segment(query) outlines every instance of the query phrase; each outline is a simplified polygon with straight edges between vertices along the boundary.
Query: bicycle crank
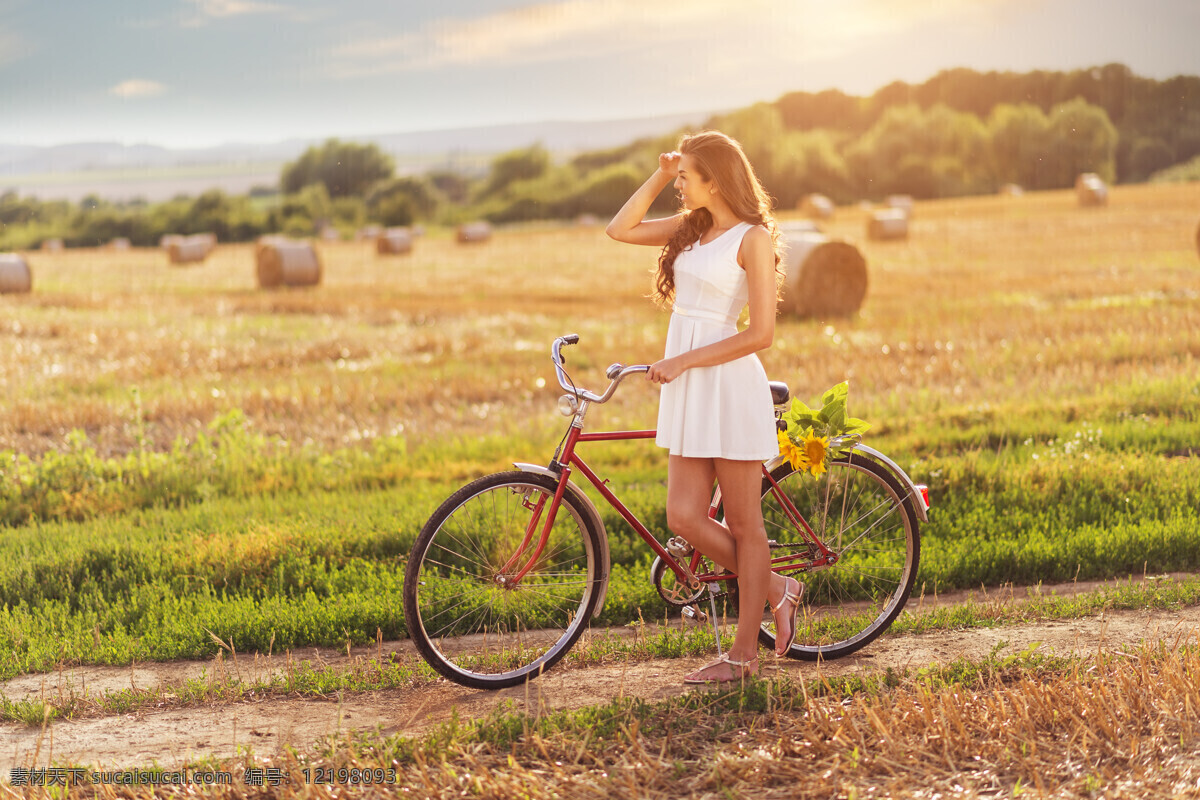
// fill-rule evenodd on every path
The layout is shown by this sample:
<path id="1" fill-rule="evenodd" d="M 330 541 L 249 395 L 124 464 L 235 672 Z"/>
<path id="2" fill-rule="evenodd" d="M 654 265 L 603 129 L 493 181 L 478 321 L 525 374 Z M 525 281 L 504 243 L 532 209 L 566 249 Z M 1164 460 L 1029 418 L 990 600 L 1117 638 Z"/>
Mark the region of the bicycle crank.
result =
<path id="1" fill-rule="evenodd" d="M 678 579 L 675 573 L 661 557 L 655 557 L 651 567 L 651 576 L 654 584 L 659 594 L 668 604 L 678 608 L 682 608 L 695 604 L 702 596 L 704 589 L 702 584 L 697 583 L 694 589 Z"/>
<path id="2" fill-rule="evenodd" d="M 668 567 L 661 557 L 656 557 L 651 566 L 651 576 L 656 589 L 659 594 L 668 605 L 682 609 L 694 606 L 699 613 L 704 614 L 699 609 L 699 603 L 703 598 L 707 590 L 706 584 L 698 582 L 693 589 L 680 581 L 673 570 Z M 732 592 L 724 591 L 714 593 L 714 597 L 718 599 L 729 596 Z"/>

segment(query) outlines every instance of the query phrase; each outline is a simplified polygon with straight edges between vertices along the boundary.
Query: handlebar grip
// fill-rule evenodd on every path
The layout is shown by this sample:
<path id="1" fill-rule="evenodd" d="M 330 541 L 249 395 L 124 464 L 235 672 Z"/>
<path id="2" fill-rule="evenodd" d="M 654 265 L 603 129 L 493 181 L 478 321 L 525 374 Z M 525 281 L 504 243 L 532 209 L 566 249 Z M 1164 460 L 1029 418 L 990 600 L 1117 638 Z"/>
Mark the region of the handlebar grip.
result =
<path id="1" fill-rule="evenodd" d="M 561 337 L 564 342 L 569 345 L 574 345 L 579 342 L 580 336 L 577 334 L 571 333 L 573 334 L 567 334 Z"/>

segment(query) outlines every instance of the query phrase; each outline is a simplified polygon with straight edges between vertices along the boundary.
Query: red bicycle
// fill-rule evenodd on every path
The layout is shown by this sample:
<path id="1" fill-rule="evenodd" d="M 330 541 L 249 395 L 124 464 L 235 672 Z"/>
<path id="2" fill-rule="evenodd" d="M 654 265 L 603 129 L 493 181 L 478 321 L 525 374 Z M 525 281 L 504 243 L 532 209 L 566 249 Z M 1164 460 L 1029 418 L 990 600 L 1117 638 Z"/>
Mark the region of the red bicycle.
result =
<path id="1" fill-rule="evenodd" d="M 548 466 L 517 463 L 514 470 L 481 477 L 453 493 L 431 516 L 414 543 L 404 577 L 404 610 L 408 632 L 419 652 L 436 671 L 454 682 L 477 688 L 503 688 L 537 676 L 564 656 L 603 607 L 611 568 L 606 527 L 594 503 L 571 478 L 578 471 L 656 553 L 650 575 L 665 602 L 696 618 L 706 591 L 715 614 L 715 598 L 736 591 L 737 576 L 717 567 L 677 536 L 661 544 L 578 454 L 579 444 L 655 438 L 655 430 L 583 432 L 588 409 L 608 401 L 626 376 L 647 371 L 648 366 L 613 364 L 606 372 L 610 384 L 601 395 L 576 387 L 565 371 L 561 347 L 578 343 L 578 334 L 556 338 L 551 352 L 559 383 L 568 393 L 559 399 L 560 409 L 572 422 Z M 898 465 L 881 453 L 856 441 L 832 461 L 818 479 L 777 457 L 763 464 L 762 498 L 773 572 L 799 576 L 806 585 L 798 632 L 788 656 L 805 659 L 836 658 L 858 650 L 886 630 L 905 605 L 914 583 L 919 559 L 919 523 L 927 520 L 929 502 L 926 487 L 914 483 Z M 786 384 L 770 383 L 778 420 L 790 398 Z M 766 648 L 774 648 L 773 621 L 766 615 L 758 638 Z M 710 516 L 722 520 L 720 488 L 711 501 Z"/>

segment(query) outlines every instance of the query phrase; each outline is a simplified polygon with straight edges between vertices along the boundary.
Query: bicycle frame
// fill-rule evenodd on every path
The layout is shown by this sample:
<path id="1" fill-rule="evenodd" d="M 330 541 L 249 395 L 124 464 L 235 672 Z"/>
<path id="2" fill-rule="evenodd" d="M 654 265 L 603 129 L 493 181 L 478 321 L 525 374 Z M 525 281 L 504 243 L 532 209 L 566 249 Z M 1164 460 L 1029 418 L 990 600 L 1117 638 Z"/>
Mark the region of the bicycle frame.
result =
<path id="1" fill-rule="evenodd" d="M 547 468 L 517 463 L 518 469 L 544 474 L 556 479 L 558 484 L 533 551 L 516 572 L 509 577 L 533 541 L 546 504 L 545 496 L 530 508 L 533 513 L 522 541 L 501 571 L 503 583 L 516 584 L 534 567 L 543 552 L 564 494 L 570 489 L 594 512 L 595 508 L 586 495 L 570 482 L 572 470 L 577 469 L 683 583 L 698 589 L 701 584 L 734 579 L 736 574 L 729 572 L 696 574 L 702 554 L 694 549 L 687 565 L 680 564 L 607 486 L 607 480 L 598 476 L 575 451 L 578 443 L 651 439 L 656 437 L 656 430 L 643 430 L 583 433 L 583 422 L 590 404 L 606 403 L 625 377 L 649 370 L 647 365 L 612 365 L 605 372 L 611 383 L 601 395 L 574 386 L 564 373 L 561 347 L 579 342 L 578 334 L 568 334 L 555 340 L 551 352 L 558 382 L 569 394 L 560 399 L 560 409 L 573 418 L 567 435 Z M 771 472 L 783 462 L 780 456 L 762 465 L 763 475 L 784 514 L 808 546 L 809 554 L 785 556 L 771 559 L 771 571 L 809 570 L 834 565 L 840 556 L 827 548 L 773 478 Z M 918 518 L 925 521 L 928 503 L 922 487 L 917 487 L 902 469 L 891 460 L 871 448 L 855 443 L 853 449 L 882 463 L 893 472 L 913 499 Z M 721 495 L 718 486 L 709 509 L 709 517 L 715 520 L 720 511 Z M 608 558 L 606 537 L 602 537 L 602 562 L 607 569 Z M 602 607 L 605 588 L 601 588 L 601 601 L 596 608 Z M 596 511 L 596 520 L 603 532 L 603 525 Z M 607 585 L 607 572 L 600 579 Z"/>
<path id="2" fill-rule="evenodd" d="M 586 443 L 653 439 L 656 430 L 584 431 L 590 406 L 606 403 L 626 376 L 654 371 L 652 366 L 612 364 L 605 372 L 609 385 L 596 393 L 576 385 L 566 372 L 561 347 L 578 343 L 578 334 L 556 338 L 550 350 L 560 386 L 559 410 L 570 423 L 547 465 L 516 463 L 517 472 L 502 471 L 470 482 L 445 499 L 420 531 L 404 571 L 404 619 L 418 651 L 442 676 L 476 688 L 501 688 L 528 681 L 559 661 L 602 612 L 613 567 L 605 523 L 597 508 L 599 494 L 656 555 L 650 577 L 661 598 L 695 621 L 719 622 L 718 599 L 735 593 L 737 573 L 727 572 L 679 536 L 666 533 L 661 543 L 579 452 Z M 851 436 L 831 436 L 826 451 L 837 453 L 826 476 L 814 481 L 778 454 L 761 464 L 761 511 L 767 537 L 769 570 L 806 581 L 804 638 L 797 621 L 785 655 L 816 661 L 851 654 L 875 639 L 896 619 L 912 591 L 920 556 L 919 522 L 927 519 L 927 487 L 916 485 L 895 462 Z M 716 525 L 729 516 L 719 484 L 712 493 L 706 515 Z M 769 383 L 778 426 L 790 394 L 784 383 Z M 751 620 L 761 644 L 774 642 L 771 624 Z M 699 604 L 706 592 L 708 613 Z"/>
<path id="3" fill-rule="evenodd" d="M 642 430 L 584 433 L 577 419 L 572 425 L 564 442 L 547 471 L 556 475 L 559 483 L 549 509 L 545 509 L 546 499 L 543 495 L 531 509 L 533 513 L 521 543 L 501 571 L 507 574 L 515 567 L 530 546 L 540 522 L 541 528 L 534 551 L 524 559 L 524 564 L 507 582 L 511 585 L 518 583 L 537 561 L 543 551 L 574 469 L 578 470 L 663 562 L 671 568 L 681 583 L 688 584 L 694 580 L 702 584 L 736 579 L 736 572 L 696 572 L 703 554 L 694 550 L 686 567 L 679 563 L 607 485 L 607 480 L 600 477 L 575 450 L 578 443 L 653 439 L 657 435 L 655 430 Z M 801 556 L 795 554 L 771 559 L 772 571 L 815 569 L 836 563 L 837 555 L 826 548 L 795 506 L 771 476 L 769 467 L 773 462 L 763 463 L 762 471 L 785 514 L 798 532 L 817 554 L 816 558 L 800 560 Z M 709 508 L 709 517 L 715 520 L 720 510 L 720 494 L 718 489 Z M 540 521 L 544 511 L 547 517 Z M 529 466 L 518 464 L 519 469 Z"/>

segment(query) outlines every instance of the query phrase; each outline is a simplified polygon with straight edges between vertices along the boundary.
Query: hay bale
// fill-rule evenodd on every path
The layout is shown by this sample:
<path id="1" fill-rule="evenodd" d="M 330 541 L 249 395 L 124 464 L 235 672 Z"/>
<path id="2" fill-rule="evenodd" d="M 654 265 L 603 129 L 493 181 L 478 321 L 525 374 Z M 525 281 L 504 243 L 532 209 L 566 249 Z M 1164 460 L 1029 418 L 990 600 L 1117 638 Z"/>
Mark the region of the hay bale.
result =
<path id="1" fill-rule="evenodd" d="M 211 253 L 215 248 L 218 242 L 217 237 L 215 233 L 199 233 L 189 237 L 190 240 L 202 243 L 206 246 L 209 253 Z"/>
<path id="2" fill-rule="evenodd" d="M 1083 173 L 1077 177 L 1075 188 L 1078 202 L 1081 207 L 1094 207 L 1107 205 L 1108 188 L 1104 181 L 1095 173 Z"/>
<path id="3" fill-rule="evenodd" d="M 821 229 L 816 222 L 810 219 L 797 219 L 791 220 L 777 221 L 777 228 L 782 235 L 786 237 L 791 234 L 807 233 L 814 232 L 820 232 Z"/>
<path id="4" fill-rule="evenodd" d="M 407 254 L 412 252 L 414 241 L 413 233 L 407 228 L 403 227 L 396 227 L 385 230 L 376 240 L 377 254 L 384 255 Z"/>
<path id="5" fill-rule="evenodd" d="M 799 205 L 799 210 L 808 217 L 814 219 L 829 219 L 833 217 L 835 207 L 831 199 L 822 194 L 814 193 L 805 196 L 801 201 Z"/>
<path id="6" fill-rule="evenodd" d="M 179 265 L 202 263 L 211 251 L 212 247 L 208 241 L 200 237 L 180 237 L 176 240 L 170 242 L 167 247 L 167 252 L 169 263 Z"/>
<path id="7" fill-rule="evenodd" d="M 319 284 L 321 277 L 321 265 L 315 249 L 310 242 L 290 240 L 280 236 L 264 236 L 256 244 L 257 277 L 260 288 L 272 288 L 280 286 L 311 286 Z"/>
<path id="8" fill-rule="evenodd" d="M 904 211 L 907 216 L 911 217 L 913 212 L 914 205 L 914 201 L 911 195 L 905 195 L 897 194 L 888 196 L 885 200 L 885 207 L 892 209 L 899 209 Z"/>
<path id="9" fill-rule="evenodd" d="M 216 235 L 212 233 L 202 233 L 189 236 L 174 234 L 165 234 L 160 239 L 160 246 L 167 252 L 169 263 L 174 264 L 202 263 L 215 248 L 217 241 Z"/>
<path id="10" fill-rule="evenodd" d="M 265 248 L 278 244 L 285 244 L 294 241 L 283 235 L 277 234 L 267 234 L 259 237 L 255 243 L 255 255 L 256 261 Z"/>
<path id="11" fill-rule="evenodd" d="M 123 252 L 129 250 L 131 246 L 130 240 L 125 237 L 118 237 L 113 239 L 108 243 L 107 248 L 111 250 Z"/>
<path id="12" fill-rule="evenodd" d="M 782 260 L 785 274 L 781 303 L 782 311 L 800 316 L 823 318 L 852 315 L 860 309 L 866 294 L 868 282 L 866 260 L 855 246 L 843 241 L 832 241 L 823 233 L 812 231 L 798 231 L 785 234 L 785 248 Z"/>
<path id="13" fill-rule="evenodd" d="M 374 241 L 382 234 L 384 229 L 380 225 L 372 224 L 361 228 L 355 233 L 355 241 Z"/>
<path id="14" fill-rule="evenodd" d="M 475 221 L 458 226 L 456 238 L 459 243 L 477 243 L 484 242 L 491 238 L 492 230 L 490 223 L 483 221 Z"/>
<path id="15" fill-rule="evenodd" d="M 889 208 L 875 211 L 868 220 L 867 229 L 868 238 L 874 240 L 890 240 L 907 239 L 909 230 L 909 215 L 901 208 Z"/>
<path id="16" fill-rule="evenodd" d="M 32 273 L 24 258 L 16 254 L 0 254 L 0 293 L 29 293 L 32 288 Z"/>
<path id="17" fill-rule="evenodd" d="M 1014 183 L 1006 183 L 1000 187 L 998 192 L 1001 196 L 1016 197 L 1023 196 L 1024 192 L 1022 187 Z"/>
<path id="18" fill-rule="evenodd" d="M 60 238 L 50 238 L 42 241 L 40 249 L 44 252 L 57 253 L 63 251 L 64 247 L 63 240 Z"/>

